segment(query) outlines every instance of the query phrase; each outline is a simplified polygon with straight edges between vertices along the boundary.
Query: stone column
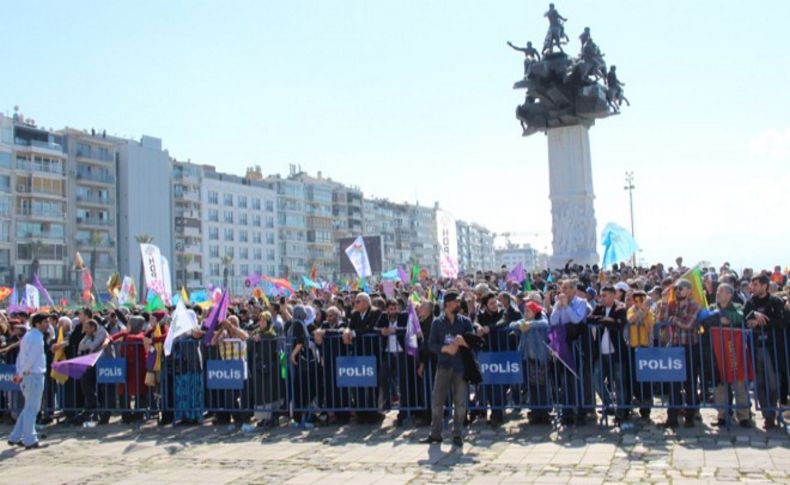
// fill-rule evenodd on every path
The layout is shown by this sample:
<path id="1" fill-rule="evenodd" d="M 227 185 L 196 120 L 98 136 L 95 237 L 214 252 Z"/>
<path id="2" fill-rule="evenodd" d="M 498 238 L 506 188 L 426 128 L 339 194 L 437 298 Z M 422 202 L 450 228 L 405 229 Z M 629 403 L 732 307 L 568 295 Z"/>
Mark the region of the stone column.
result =
<path id="1" fill-rule="evenodd" d="M 592 178 L 588 127 L 577 125 L 568 127 L 555 128 L 547 130 L 549 159 L 550 194 L 552 217 L 553 253 L 550 263 L 552 268 L 564 266 L 568 259 L 573 259 L 576 264 L 590 264 L 601 263 L 597 251 L 597 229 L 593 205 L 594 197 Z"/>

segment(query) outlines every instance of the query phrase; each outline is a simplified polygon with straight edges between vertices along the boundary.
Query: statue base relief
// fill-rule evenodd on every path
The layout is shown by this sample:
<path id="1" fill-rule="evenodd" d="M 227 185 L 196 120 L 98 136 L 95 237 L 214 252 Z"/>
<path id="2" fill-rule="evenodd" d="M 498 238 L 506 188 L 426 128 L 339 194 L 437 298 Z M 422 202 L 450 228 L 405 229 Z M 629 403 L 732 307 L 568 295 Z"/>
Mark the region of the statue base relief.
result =
<path id="1" fill-rule="evenodd" d="M 597 250 L 597 228 L 595 216 L 588 126 L 576 125 L 550 129 L 546 131 L 548 140 L 549 162 L 550 194 L 552 218 L 553 252 L 550 262 L 551 268 L 562 268 L 571 258 L 575 264 L 590 265 L 601 262 Z"/>

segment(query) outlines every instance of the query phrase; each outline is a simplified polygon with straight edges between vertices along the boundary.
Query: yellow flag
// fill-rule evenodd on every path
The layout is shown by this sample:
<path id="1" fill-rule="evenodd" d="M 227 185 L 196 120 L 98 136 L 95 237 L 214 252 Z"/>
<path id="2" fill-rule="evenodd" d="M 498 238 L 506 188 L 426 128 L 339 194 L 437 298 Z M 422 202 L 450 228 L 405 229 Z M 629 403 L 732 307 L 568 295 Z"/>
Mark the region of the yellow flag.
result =
<path id="1" fill-rule="evenodd" d="M 60 384 L 64 384 L 68 379 L 68 375 L 58 372 L 52 367 L 50 374 L 51 378 Z M 59 348 L 55 353 L 53 357 L 53 362 L 58 362 L 65 359 L 65 351 L 63 348 Z M 64 337 L 63 332 L 63 328 L 59 326 L 57 341 L 58 345 L 59 344 L 63 343 Z"/>
<path id="2" fill-rule="evenodd" d="M 181 299 L 184 303 L 185 305 L 189 303 L 189 297 L 187 291 L 186 291 L 184 286 L 182 286 L 181 293 Z"/>
<path id="3" fill-rule="evenodd" d="M 155 343 L 154 347 L 156 351 L 156 356 L 153 371 L 157 372 L 161 370 L 161 359 L 163 348 L 163 343 Z M 153 337 L 157 338 L 162 336 L 161 327 L 158 322 L 153 333 Z"/>

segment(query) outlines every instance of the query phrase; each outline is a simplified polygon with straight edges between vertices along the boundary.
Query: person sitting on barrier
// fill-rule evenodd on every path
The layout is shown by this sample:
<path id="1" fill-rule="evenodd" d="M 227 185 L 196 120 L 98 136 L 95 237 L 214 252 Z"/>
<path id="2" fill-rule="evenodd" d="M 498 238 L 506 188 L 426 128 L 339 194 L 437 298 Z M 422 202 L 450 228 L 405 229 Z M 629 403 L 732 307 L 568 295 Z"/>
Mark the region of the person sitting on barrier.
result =
<path id="1" fill-rule="evenodd" d="M 518 331 L 521 335 L 518 345 L 518 349 L 525 364 L 525 381 L 527 385 L 527 401 L 530 408 L 528 419 L 531 424 L 550 424 L 549 391 L 548 356 L 547 339 L 548 321 L 540 304 L 529 299 L 524 305 L 524 319 L 509 323 L 510 331 Z"/>
<path id="2" fill-rule="evenodd" d="M 627 375 L 623 370 L 628 364 L 624 364 L 626 353 L 623 348 L 623 332 L 627 322 L 626 305 L 616 300 L 616 289 L 611 286 L 605 286 L 601 291 L 601 302 L 592 312 L 588 319 L 588 323 L 596 324 L 590 328 L 592 338 L 591 347 L 594 369 L 593 381 L 604 407 L 604 414 L 615 415 L 615 425 L 620 426 L 627 415 L 626 408 L 630 402 L 628 394 L 628 388 L 622 376 Z"/>
<path id="3" fill-rule="evenodd" d="M 466 412 L 466 403 L 468 395 L 468 385 L 464 378 L 464 365 L 459 355 L 459 347 L 467 347 L 463 335 L 473 332 L 472 322 L 466 317 L 457 314 L 460 307 L 459 294 L 454 291 L 448 291 L 444 296 L 444 314 L 433 321 L 428 342 L 429 350 L 438 355 L 437 362 L 437 367 L 431 399 L 432 405 L 431 431 L 428 437 L 424 438 L 420 442 L 425 444 L 442 443 L 442 429 L 444 421 L 444 403 L 451 391 L 453 399 L 453 444 L 459 447 L 463 445 L 463 428 Z"/>
<path id="4" fill-rule="evenodd" d="M 647 295 L 644 291 L 638 290 L 633 293 L 634 305 L 629 308 L 627 315 L 628 323 L 625 334 L 626 348 L 624 383 L 626 381 L 627 403 L 631 403 L 631 398 L 636 397 L 640 405 L 640 415 L 643 420 L 650 420 L 653 397 L 651 384 L 638 382 L 636 378 L 636 349 L 653 346 L 655 318 L 653 313 L 647 302 Z"/>

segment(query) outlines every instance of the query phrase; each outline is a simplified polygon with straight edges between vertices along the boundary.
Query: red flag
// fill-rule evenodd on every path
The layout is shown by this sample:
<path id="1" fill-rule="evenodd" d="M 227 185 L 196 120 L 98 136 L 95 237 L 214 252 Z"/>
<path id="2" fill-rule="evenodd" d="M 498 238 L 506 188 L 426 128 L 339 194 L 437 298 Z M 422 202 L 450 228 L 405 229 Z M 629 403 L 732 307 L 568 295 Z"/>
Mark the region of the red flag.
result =
<path id="1" fill-rule="evenodd" d="M 310 279 L 314 281 L 317 281 L 318 277 L 318 272 L 317 263 L 313 262 L 310 273 Z"/>
<path id="2" fill-rule="evenodd" d="M 719 373 L 724 381 L 730 384 L 737 381 L 754 380 L 754 370 L 752 366 L 752 360 L 748 346 L 744 346 L 744 337 L 743 332 L 739 329 L 723 328 L 713 327 L 711 330 L 711 343 L 713 347 Z"/>
<path id="3" fill-rule="evenodd" d="M 93 286 L 93 284 L 92 277 L 90 273 L 87 269 L 82 271 L 82 280 L 84 285 L 84 289 L 90 290 Z"/>

